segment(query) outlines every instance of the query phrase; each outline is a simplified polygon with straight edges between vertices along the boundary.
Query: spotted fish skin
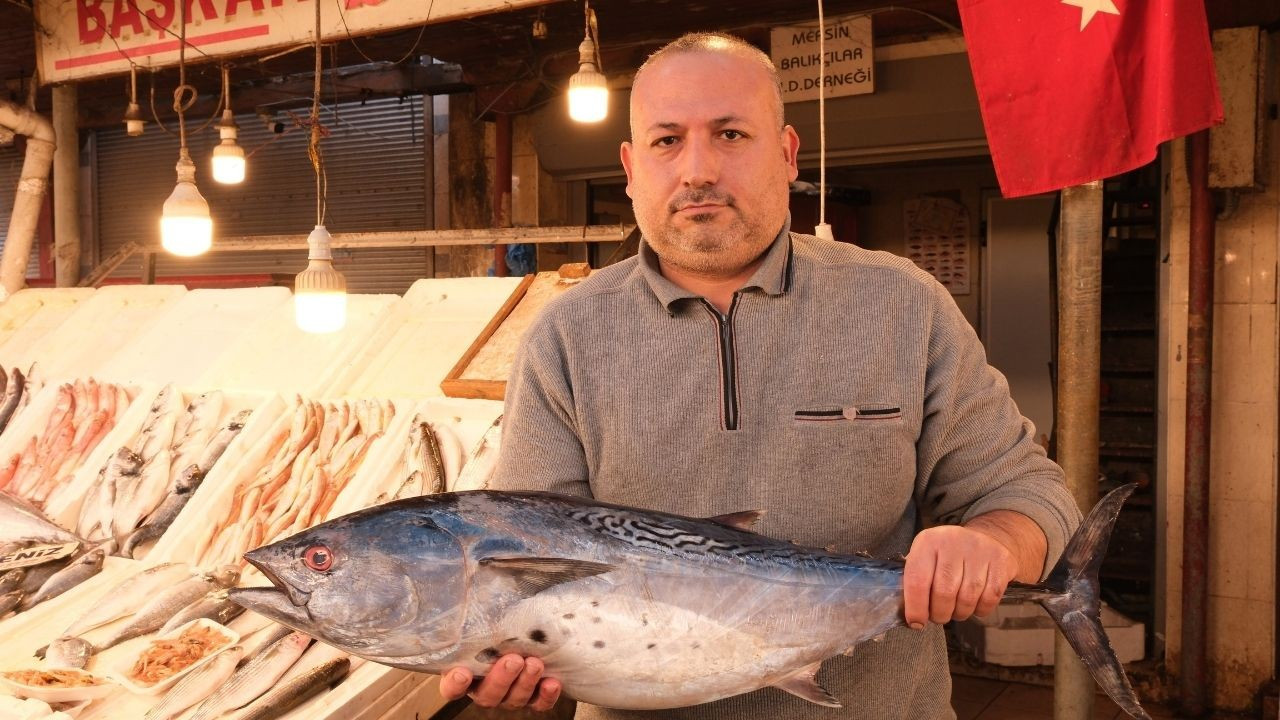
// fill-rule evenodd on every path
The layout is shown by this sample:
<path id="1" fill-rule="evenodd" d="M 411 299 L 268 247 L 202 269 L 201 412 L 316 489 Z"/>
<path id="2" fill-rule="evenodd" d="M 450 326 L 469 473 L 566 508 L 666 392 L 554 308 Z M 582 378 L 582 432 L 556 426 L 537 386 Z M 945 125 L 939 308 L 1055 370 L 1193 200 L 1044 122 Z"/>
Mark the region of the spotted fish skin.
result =
<path id="1" fill-rule="evenodd" d="M 245 555 L 276 587 L 232 590 L 233 601 L 353 654 L 396 667 L 436 673 L 458 664 L 482 675 L 500 655 L 511 652 L 540 657 L 571 697 L 593 704 L 624 709 L 659 709 L 694 705 L 772 685 L 822 705 L 840 705 L 812 679 L 821 661 L 902 625 L 902 563 L 810 549 L 758 535 L 713 519 L 697 519 L 544 493 L 479 491 L 440 494 L 401 500 L 341 517 Z M 1018 586 L 1009 593 L 1042 600 L 1062 598 L 1066 587 Z M 1086 523 L 1090 544 L 1098 540 L 1097 524 Z M 1112 514 L 1101 537 L 1104 551 Z"/>

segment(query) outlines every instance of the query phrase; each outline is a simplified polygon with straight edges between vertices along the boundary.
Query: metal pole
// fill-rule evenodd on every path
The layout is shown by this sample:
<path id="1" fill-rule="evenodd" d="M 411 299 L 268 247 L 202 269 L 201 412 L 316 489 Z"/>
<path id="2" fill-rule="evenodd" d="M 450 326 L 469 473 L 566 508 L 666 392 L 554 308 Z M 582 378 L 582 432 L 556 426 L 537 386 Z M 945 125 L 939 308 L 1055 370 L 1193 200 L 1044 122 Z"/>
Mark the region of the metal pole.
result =
<path id="1" fill-rule="evenodd" d="M 1185 463 L 1185 483 L 1183 517 L 1182 601 L 1180 681 L 1182 709 L 1187 717 L 1200 717 L 1207 710 L 1206 638 L 1208 569 L 1208 513 L 1209 505 L 1214 259 L 1214 209 L 1208 185 L 1209 133 L 1205 130 L 1188 136 L 1188 174 L 1191 194 L 1188 286 Z"/>
<path id="2" fill-rule="evenodd" d="M 512 193 L 512 119 L 510 114 L 498 112 L 495 119 L 495 165 L 494 192 L 492 208 L 494 228 L 511 227 Z M 506 262 L 507 245 L 495 245 L 494 250 L 494 274 L 498 277 L 505 277 L 509 274 Z"/>
<path id="3" fill-rule="evenodd" d="M 53 184 L 55 268 L 56 286 L 61 287 L 75 287 L 80 279 L 81 236 L 79 217 L 79 148 L 77 122 L 78 118 L 78 93 L 76 84 L 64 84 L 52 88 L 53 121 L 57 144 L 54 154 Z"/>
<path id="4" fill-rule="evenodd" d="M 1059 315 L 1056 434 L 1057 461 L 1063 467 L 1069 488 L 1082 511 L 1091 509 L 1098 497 L 1099 400 L 1101 327 L 1102 184 L 1101 180 L 1063 189 L 1057 242 Z M 1055 638 L 1054 720 L 1091 720 L 1096 687 L 1093 678 L 1059 631 Z"/>
<path id="5" fill-rule="evenodd" d="M 53 158 L 56 138 L 50 121 L 29 109 L 6 100 L 0 100 L 0 126 L 27 137 L 27 146 L 0 261 L 0 300 L 24 287 L 26 270 L 46 190 L 48 177 Z"/>

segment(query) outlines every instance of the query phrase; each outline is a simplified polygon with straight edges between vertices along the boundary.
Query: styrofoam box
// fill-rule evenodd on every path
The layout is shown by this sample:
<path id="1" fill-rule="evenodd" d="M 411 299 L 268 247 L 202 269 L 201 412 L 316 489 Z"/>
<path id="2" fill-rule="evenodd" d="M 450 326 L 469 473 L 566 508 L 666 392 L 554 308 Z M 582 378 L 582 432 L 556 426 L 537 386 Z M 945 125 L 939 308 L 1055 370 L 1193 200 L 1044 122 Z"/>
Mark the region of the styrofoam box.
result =
<path id="1" fill-rule="evenodd" d="M 378 448 L 378 455 L 371 452 L 357 474 L 338 497 L 330 514 L 330 519 L 370 506 L 381 493 L 392 490 L 404 478 L 391 471 L 405 452 L 413 417 L 420 415 L 429 422 L 446 426 L 457 436 L 466 455 L 470 454 L 485 432 L 503 411 L 503 404 L 498 401 L 474 399 L 441 398 L 424 399 L 414 404 L 397 404 L 397 416 Z"/>
<path id="2" fill-rule="evenodd" d="M 266 454 L 270 448 L 270 438 L 283 428 L 286 432 L 291 419 L 290 404 L 278 395 L 269 395 L 260 401 L 240 432 L 214 466 L 175 520 L 169 531 L 165 533 L 148 554 L 147 559 L 150 563 L 188 561 L 210 541 L 214 529 L 210 524 L 210 518 L 223 518 L 233 498 L 234 489 L 240 485 L 244 477 L 251 474 L 267 461 Z"/>
<path id="3" fill-rule="evenodd" d="M 113 453 L 139 433 L 149 411 L 151 403 L 161 388 L 153 386 L 144 386 L 133 391 L 134 398 L 127 409 L 119 415 L 116 423 L 73 473 L 68 491 L 59 490 L 45 509 L 46 516 L 63 527 L 75 530 L 85 493 L 97 478 L 98 471 L 104 467 Z M 48 384 L 33 401 L 30 410 L 37 410 L 36 401 L 50 403 L 56 398 L 57 384 Z M 40 417 L 48 417 L 48 410 L 42 410 Z"/>
<path id="4" fill-rule="evenodd" d="M 198 382 L 214 363 L 256 325 L 278 308 L 287 305 L 291 296 L 287 288 L 277 287 L 191 290 L 170 304 L 148 329 L 134 334 L 126 345 L 102 360 L 94 375 L 100 379 L 118 382 L 140 382 L 173 383 L 185 389 L 230 389 L 214 386 L 202 386 Z"/>
<path id="5" fill-rule="evenodd" d="M 238 338 L 232 347 L 215 362 L 197 383 L 203 387 L 303 395 L 312 398 L 320 397 L 337 367 L 345 366 L 366 350 L 385 314 L 403 299 L 394 295 L 349 295 L 346 326 L 338 332 L 323 335 L 304 332 L 297 327 L 292 304 L 273 307 L 263 319 Z"/>
<path id="6" fill-rule="evenodd" d="M 12 295 L 0 303 L 0 366 L 9 367 L 15 366 L 13 355 L 56 327 L 72 313 L 76 305 L 92 296 L 97 291 L 91 288 L 60 288 L 56 289 L 24 289 Z M 29 368 L 21 367 L 24 374 Z M 18 341 L 10 343 L 18 335 Z"/>
<path id="7" fill-rule="evenodd" d="M 169 304 L 187 293 L 185 287 L 178 285 L 118 285 L 103 288 L 75 306 L 73 312 L 54 329 L 36 338 L 23 348 L 6 348 L 16 365 L 23 368 L 37 362 L 41 377 L 47 381 L 61 381 L 90 376 L 101 364 L 103 360 L 131 342 L 161 316 Z"/>
<path id="8" fill-rule="evenodd" d="M 1004 602 L 986 618 L 974 618 L 953 624 L 954 634 L 960 642 L 974 652 L 980 661 L 1006 666 L 1054 665 L 1054 637 L 1056 627 L 1052 619 L 1038 604 L 1026 602 Z M 1112 646 L 1120 660 L 1125 663 L 1144 659 L 1144 624 L 1127 618 L 1103 604 L 1101 609 L 1102 623 Z"/>
<path id="9" fill-rule="evenodd" d="M 332 393 L 340 392 L 349 397 L 408 397 L 417 398 L 441 396 L 440 383 L 478 336 L 520 283 L 521 277 L 509 278 L 470 278 L 424 279 L 416 281 L 403 296 L 407 311 L 384 345 L 359 368 L 353 366 L 351 376 L 329 387 Z"/>

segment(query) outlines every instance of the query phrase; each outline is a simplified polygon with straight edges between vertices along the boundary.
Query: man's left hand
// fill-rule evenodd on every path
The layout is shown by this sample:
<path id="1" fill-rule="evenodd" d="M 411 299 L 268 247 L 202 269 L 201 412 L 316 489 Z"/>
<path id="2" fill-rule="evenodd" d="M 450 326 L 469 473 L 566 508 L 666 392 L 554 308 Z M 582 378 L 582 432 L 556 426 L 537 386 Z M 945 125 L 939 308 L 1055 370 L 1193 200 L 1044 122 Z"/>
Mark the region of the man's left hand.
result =
<path id="1" fill-rule="evenodd" d="M 1039 578 L 1047 548 L 1047 542 L 1039 526 L 1025 516 L 1011 511 L 994 511 L 974 518 L 964 526 L 945 525 L 926 529 L 915 537 L 906 561 L 903 578 L 904 612 L 907 625 L 921 630 L 929 620 L 941 624 L 951 620 L 964 620 L 974 615 L 984 617 L 996 608 L 1010 580 L 1033 582 Z"/>

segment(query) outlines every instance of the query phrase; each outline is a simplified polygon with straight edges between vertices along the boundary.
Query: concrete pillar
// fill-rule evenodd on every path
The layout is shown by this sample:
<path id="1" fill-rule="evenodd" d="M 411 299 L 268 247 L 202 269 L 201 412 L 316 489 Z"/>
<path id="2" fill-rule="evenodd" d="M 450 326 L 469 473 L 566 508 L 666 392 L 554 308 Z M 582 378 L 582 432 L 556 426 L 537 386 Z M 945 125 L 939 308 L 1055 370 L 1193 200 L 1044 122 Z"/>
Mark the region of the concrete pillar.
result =
<path id="1" fill-rule="evenodd" d="M 78 127 L 78 88 L 74 83 L 52 87 L 53 121 L 57 142 L 53 160 L 54 251 L 56 286 L 61 287 L 75 287 L 80 280 L 81 236 L 79 212 L 80 182 Z"/>

